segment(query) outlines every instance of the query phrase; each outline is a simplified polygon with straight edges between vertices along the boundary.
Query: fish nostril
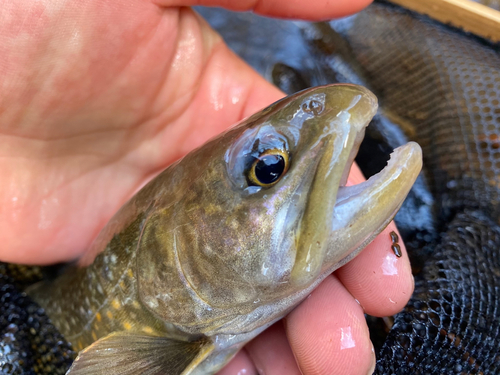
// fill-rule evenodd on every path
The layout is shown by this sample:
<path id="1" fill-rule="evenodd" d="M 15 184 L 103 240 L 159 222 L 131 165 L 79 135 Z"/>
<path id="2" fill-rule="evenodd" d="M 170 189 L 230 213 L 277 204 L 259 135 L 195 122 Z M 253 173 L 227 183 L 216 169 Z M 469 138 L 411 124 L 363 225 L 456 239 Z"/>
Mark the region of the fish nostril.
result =
<path id="1" fill-rule="evenodd" d="M 316 116 L 322 113 L 324 109 L 324 104 L 323 102 L 313 98 L 309 98 L 302 104 L 302 108 L 304 112 L 313 114 Z"/>

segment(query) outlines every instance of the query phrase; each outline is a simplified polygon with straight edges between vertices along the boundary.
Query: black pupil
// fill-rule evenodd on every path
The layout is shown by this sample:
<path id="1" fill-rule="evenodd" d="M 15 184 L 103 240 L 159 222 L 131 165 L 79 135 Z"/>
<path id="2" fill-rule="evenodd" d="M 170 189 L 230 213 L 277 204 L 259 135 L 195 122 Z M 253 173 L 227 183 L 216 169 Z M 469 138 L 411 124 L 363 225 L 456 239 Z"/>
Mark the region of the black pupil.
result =
<path id="1" fill-rule="evenodd" d="M 263 184 L 270 184 L 274 182 L 279 179 L 285 168 L 285 163 L 284 158 L 280 155 L 265 155 L 256 163 L 255 168 L 255 175 L 258 180 Z"/>

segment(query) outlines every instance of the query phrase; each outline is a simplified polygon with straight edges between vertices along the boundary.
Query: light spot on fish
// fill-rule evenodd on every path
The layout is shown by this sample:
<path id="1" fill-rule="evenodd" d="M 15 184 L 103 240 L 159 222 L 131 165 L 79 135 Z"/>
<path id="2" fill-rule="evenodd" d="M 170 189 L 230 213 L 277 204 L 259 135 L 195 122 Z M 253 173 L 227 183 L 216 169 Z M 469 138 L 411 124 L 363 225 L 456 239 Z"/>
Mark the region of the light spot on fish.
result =
<path id="1" fill-rule="evenodd" d="M 132 326 L 129 322 L 125 322 L 124 321 L 123 326 L 126 330 L 131 330 Z"/>
<path id="2" fill-rule="evenodd" d="M 131 278 L 134 278 L 134 275 L 132 269 L 129 268 L 127 271 L 127 275 Z"/>
<path id="3" fill-rule="evenodd" d="M 158 307 L 158 301 L 154 298 L 150 296 L 146 298 L 145 297 L 145 302 L 150 308 L 154 309 Z"/>
<path id="4" fill-rule="evenodd" d="M 97 340 L 97 336 L 95 332 L 92 330 L 91 333 L 91 335 L 94 341 L 96 341 Z"/>
<path id="5" fill-rule="evenodd" d="M 261 269 L 261 273 L 265 276 L 266 276 L 269 269 L 270 268 L 265 266 L 267 265 L 264 263 L 263 262 Z"/>
<path id="6" fill-rule="evenodd" d="M 115 298 L 116 299 L 113 299 L 111 303 L 113 308 L 115 309 L 119 309 L 121 306 L 121 304 L 119 300 Z"/>
<path id="7" fill-rule="evenodd" d="M 113 319 L 113 314 L 108 310 L 106 313 L 106 314 L 109 319 Z"/>
<path id="8" fill-rule="evenodd" d="M 95 316 L 97 321 L 100 322 L 101 322 L 101 320 L 102 318 L 100 313 L 96 313 L 96 314 Z"/>
<path id="9" fill-rule="evenodd" d="M 151 327 L 147 326 L 142 329 L 143 331 L 144 332 L 149 334 L 153 334 L 153 329 Z"/>

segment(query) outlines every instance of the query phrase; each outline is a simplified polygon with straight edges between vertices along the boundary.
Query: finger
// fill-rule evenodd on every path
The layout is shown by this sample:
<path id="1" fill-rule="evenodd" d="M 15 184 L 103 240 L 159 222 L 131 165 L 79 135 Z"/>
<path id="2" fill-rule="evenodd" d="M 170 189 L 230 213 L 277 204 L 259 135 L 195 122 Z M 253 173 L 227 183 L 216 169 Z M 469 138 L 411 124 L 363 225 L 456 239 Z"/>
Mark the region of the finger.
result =
<path id="1" fill-rule="evenodd" d="M 286 336 L 282 321 L 279 321 L 265 331 L 249 343 L 246 347 L 247 352 L 251 358 L 259 374 L 274 375 L 279 375 L 283 374 L 292 375 L 300 375 L 300 371 L 297 366 L 296 362 Z"/>
<path id="2" fill-rule="evenodd" d="M 398 242 L 403 256 L 398 257 L 391 248 L 392 244 L 390 233 L 394 231 L 399 235 L 395 225 L 392 221 L 386 229 L 379 234 L 355 259 L 336 271 L 336 275 L 353 296 L 359 301 L 366 313 L 375 316 L 388 316 L 399 312 L 407 303 L 413 291 L 414 283 L 409 260 L 402 240 Z M 355 164 L 350 173 L 348 184 L 357 184 L 365 179 Z"/>
<path id="3" fill-rule="evenodd" d="M 336 275 L 353 296 L 359 301 L 366 313 L 375 316 L 388 316 L 399 312 L 406 304 L 411 296 L 414 286 L 409 260 L 403 243 L 399 242 L 402 256 L 398 257 L 391 248 L 392 243 L 390 233 L 398 231 L 392 222 L 372 243 L 350 262 L 336 271 Z"/>
<path id="4" fill-rule="evenodd" d="M 286 320 L 286 327 L 287 335 L 299 366 L 303 374 L 328 374 L 332 375 L 339 374 L 347 375 L 372 374 L 375 363 L 375 358 L 362 308 L 358 304 L 335 276 L 330 274 L 311 294 L 305 301 L 289 314 Z"/>
<path id="5" fill-rule="evenodd" d="M 256 13 L 268 16 L 313 20 L 329 19 L 331 18 L 340 17 L 357 12 L 367 6 L 372 0 L 338 0 L 334 2 L 327 0 L 310 1 L 266 0 L 155 0 L 156 3 L 163 6 L 193 6 L 198 5 L 223 7 L 235 11 L 253 11 Z"/>
<path id="6" fill-rule="evenodd" d="M 236 355 L 222 370 L 217 373 L 217 375 L 259 375 L 246 351 L 244 349 L 239 352 Z"/>

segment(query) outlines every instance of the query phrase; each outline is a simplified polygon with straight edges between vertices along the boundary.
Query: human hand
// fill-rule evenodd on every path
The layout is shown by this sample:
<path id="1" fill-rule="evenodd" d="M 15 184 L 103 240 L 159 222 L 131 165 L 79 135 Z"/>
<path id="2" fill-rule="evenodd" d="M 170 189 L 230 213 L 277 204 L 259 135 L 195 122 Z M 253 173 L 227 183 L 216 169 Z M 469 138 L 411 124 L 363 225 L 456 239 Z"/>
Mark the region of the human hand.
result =
<path id="1" fill-rule="evenodd" d="M 46 264 L 73 259 L 81 255 L 114 212 L 150 178 L 176 159 L 227 127 L 281 97 L 282 93 L 266 82 L 231 52 L 211 29 L 190 10 L 179 6 L 197 4 L 201 1 L 83 1 L 13 1 L 2 4 L 0 38 L 0 235 L 3 241 L 0 260 L 21 263 Z M 361 255 L 330 277 L 298 308 L 286 320 L 287 343 L 284 328 L 276 325 L 252 342 L 222 373 L 235 374 L 252 361 L 260 372 L 268 374 L 299 373 L 291 350 L 304 374 L 366 373 L 374 361 L 362 309 L 373 315 L 393 314 L 405 305 L 413 289 L 407 257 L 396 260 L 390 250 L 389 236 L 385 231 Z M 312 2 L 262 1 L 220 1 L 216 4 L 239 10 L 253 8 L 266 15 L 313 19 L 334 17 L 358 10 L 366 4 L 366 0 L 339 0 L 337 4 L 327 6 L 328 0 Z M 256 369 L 247 365 L 248 375 Z"/>

